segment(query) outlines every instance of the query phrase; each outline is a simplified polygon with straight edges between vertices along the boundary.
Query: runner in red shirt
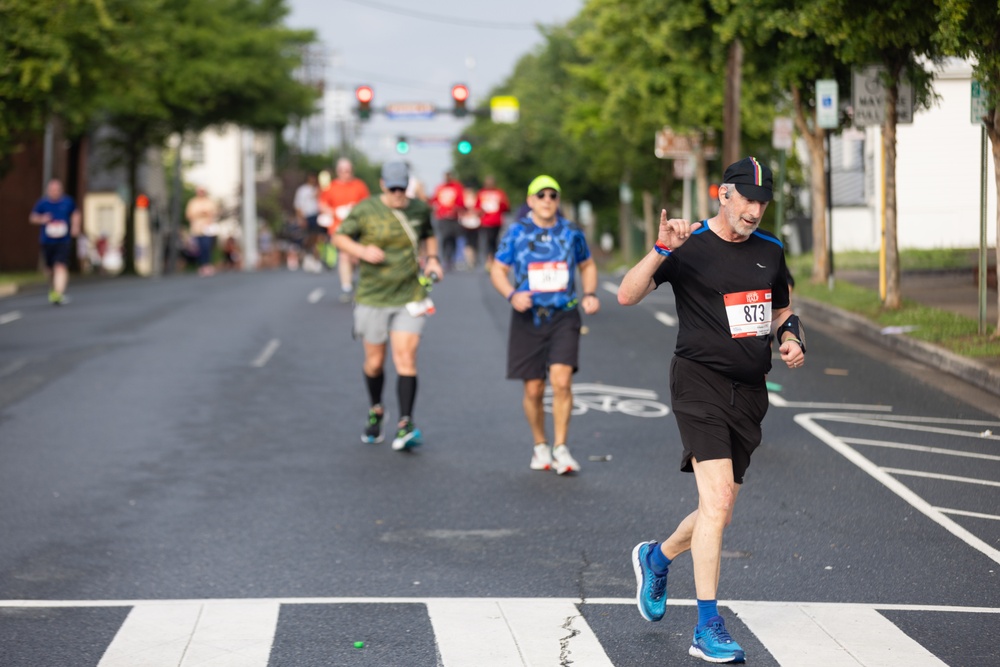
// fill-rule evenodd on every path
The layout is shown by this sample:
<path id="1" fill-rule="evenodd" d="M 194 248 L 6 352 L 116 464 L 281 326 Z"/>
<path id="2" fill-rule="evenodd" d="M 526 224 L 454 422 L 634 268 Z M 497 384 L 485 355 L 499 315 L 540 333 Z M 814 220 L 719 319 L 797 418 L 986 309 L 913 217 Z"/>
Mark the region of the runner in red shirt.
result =
<path id="1" fill-rule="evenodd" d="M 475 207 L 481 222 L 481 234 L 485 239 L 485 251 L 486 255 L 485 268 L 489 271 L 496 251 L 504 214 L 510 210 L 509 200 L 505 192 L 497 187 L 493 176 L 487 176 L 484 180 L 484 186 L 479 192 L 476 200 Z"/>
<path id="2" fill-rule="evenodd" d="M 446 172 L 444 182 L 437 187 L 431 199 L 432 209 L 440 245 L 442 259 L 446 272 L 450 272 L 453 267 L 456 251 L 456 241 L 462 230 L 459 219 L 465 208 L 464 199 L 464 189 L 461 183 L 455 179 L 451 172 Z"/>
<path id="3" fill-rule="evenodd" d="M 336 165 L 336 176 L 321 194 L 319 200 L 321 213 L 327 215 L 329 235 L 333 235 L 350 212 L 354 205 L 370 196 L 369 188 L 362 180 L 354 176 L 352 161 L 346 158 L 340 158 Z M 340 253 L 338 259 L 338 272 L 341 284 L 341 301 L 350 301 L 353 293 L 353 274 L 358 261 L 348 254 Z"/>

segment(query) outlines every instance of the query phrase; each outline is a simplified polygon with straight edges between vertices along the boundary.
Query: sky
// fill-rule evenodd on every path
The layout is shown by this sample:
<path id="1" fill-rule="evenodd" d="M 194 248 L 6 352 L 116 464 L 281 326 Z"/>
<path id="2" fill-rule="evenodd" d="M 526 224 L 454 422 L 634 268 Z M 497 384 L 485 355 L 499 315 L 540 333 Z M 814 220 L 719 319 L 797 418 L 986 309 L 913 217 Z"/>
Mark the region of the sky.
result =
<path id="1" fill-rule="evenodd" d="M 489 106 L 488 92 L 510 75 L 520 57 L 537 49 L 544 42 L 535 24 L 563 24 L 583 8 L 584 0 L 509 0 L 459 3 L 452 0 L 423 0 L 419 4 L 404 0 L 286 0 L 291 11 L 285 23 L 291 27 L 314 29 L 325 51 L 323 61 L 327 93 L 324 102 L 326 118 L 320 130 L 327 148 L 336 148 L 340 139 L 338 128 L 346 124 L 349 139 L 375 162 L 401 158 L 395 148 L 398 135 L 408 137 L 412 150 L 403 158 L 410 162 L 414 173 L 429 190 L 439 183 L 451 165 L 452 147 L 468 120 L 455 119 L 449 112 L 428 120 L 399 120 L 376 114 L 367 122 L 358 124 L 349 110 L 355 104 L 354 89 L 365 83 L 375 90 L 374 107 L 402 103 L 427 103 L 450 110 L 452 85 L 466 83 L 471 93 L 469 108 Z"/>

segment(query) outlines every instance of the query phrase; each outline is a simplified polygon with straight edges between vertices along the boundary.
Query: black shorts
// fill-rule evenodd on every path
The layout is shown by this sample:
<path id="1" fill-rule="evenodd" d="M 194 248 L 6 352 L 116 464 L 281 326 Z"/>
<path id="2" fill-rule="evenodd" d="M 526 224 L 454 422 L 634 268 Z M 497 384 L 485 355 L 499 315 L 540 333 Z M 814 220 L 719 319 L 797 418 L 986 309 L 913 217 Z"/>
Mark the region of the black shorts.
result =
<path id="1" fill-rule="evenodd" d="M 553 364 L 562 364 L 572 366 L 573 372 L 577 372 L 581 319 L 578 309 L 556 312 L 536 328 L 531 310 L 523 313 L 513 310 L 510 323 L 508 343 L 507 379 L 546 379 L 548 367 Z"/>
<path id="2" fill-rule="evenodd" d="M 478 252 L 479 247 L 480 229 L 478 227 L 473 229 L 463 228 L 463 232 L 465 240 L 466 246 Z"/>
<path id="3" fill-rule="evenodd" d="M 672 399 L 672 408 L 676 418 L 684 450 L 680 470 L 693 473 L 692 456 L 699 461 L 725 459 L 732 459 L 735 482 L 741 485 L 752 454 L 761 441 L 761 423 L 768 409 L 768 397 L 766 384 L 752 385 L 737 383 L 699 363 L 675 356 L 672 361 L 670 372 L 670 387 Z"/>
<path id="4" fill-rule="evenodd" d="M 493 256 L 497 253 L 499 235 L 501 230 L 500 226 L 491 227 L 481 226 L 482 235 L 485 240 L 485 251 L 489 256 Z"/>
<path id="5" fill-rule="evenodd" d="M 65 240 L 67 241 L 51 242 L 41 244 L 42 252 L 46 267 L 51 269 L 54 265 L 60 264 L 68 267 L 72 249 L 72 240 Z"/>

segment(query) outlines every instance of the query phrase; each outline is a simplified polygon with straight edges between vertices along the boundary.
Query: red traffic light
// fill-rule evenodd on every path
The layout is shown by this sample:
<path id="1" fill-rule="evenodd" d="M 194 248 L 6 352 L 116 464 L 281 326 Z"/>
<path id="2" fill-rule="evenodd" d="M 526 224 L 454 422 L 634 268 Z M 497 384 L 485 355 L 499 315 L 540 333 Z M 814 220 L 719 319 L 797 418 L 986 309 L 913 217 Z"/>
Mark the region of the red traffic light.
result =
<path id="1" fill-rule="evenodd" d="M 149 209 L 150 201 L 147 195 L 143 194 L 139 194 L 136 198 L 135 204 L 136 208 L 143 209 Z"/>
<path id="2" fill-rule="evenodd" d="M 356 97 L 359 102 L 363 104 L 369 104 L 373 99 L 373 89 L 369 86 L 366 85 L 360 86 L 356 89 Z"/>
<path id="3" fill-rule="evenodd" d="M 462 84 L 458 84 L 453 86 L 451 92 L 453 99 L 457 102 L 464 102 L 468 99 L 469 95 L 468 87 Z"/>
<path id="4" fill-rule="evenodd" d="M 709 198 L 714 200 L 718 198 L 719 194 L 719 184 L 712 184 L 709 188 Z"/>

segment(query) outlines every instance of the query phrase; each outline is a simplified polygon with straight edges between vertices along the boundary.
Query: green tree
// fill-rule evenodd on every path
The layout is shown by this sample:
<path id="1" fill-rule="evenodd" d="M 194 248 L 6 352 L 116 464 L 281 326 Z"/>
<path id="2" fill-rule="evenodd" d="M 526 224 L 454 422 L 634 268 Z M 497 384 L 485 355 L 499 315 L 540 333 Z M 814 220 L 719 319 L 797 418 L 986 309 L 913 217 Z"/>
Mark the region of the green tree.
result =
<path id="1" fill-rule="evenodd" d="M 3 0 L 0 4 L 0 138 L 0 163 L 10 156 L 25 139 L 40 132 L 50 118 L 59 117 L 66 122 L 72 134 L 83 127 L 93 109 L 95 95 L 101 83 L 117 62 L 111 37 L 114 30 L 114 22 L 105 0 Z"/>
<path id="2" fill-rule="evenodd" d="M 802 24 L 834 47 L 840 61 L 855 68 L 875 63 L 884 67 L 885 117 L 882 127 L 882 143 L 886 161 L 884 169 L 886 292 L 883 304 L 887 309 L 899 309 L 902 304 L 899 256 L 897 242 L 896 188 L 896 114 L 900 81 L 907 78 L 913 86 L 916 107 L 927 106 L 932 95 L 932 74 L 924 68 L 924 60 L 938 58 L 940 49 L 935 39 L 938 33 L 936 4 L 924 0 L 812 0 L 801 8 Z"/>
<path id="3" fill-rule="evenodd" d="M 149 147 L 162 145 L 173 132 L 198 131 L 215 124 L 234 123 L 256 129 L 277 130 L 297 116 L 311 114 L 317 91 L 295 80 L 292 74 L 301 61 L 301 49 L 315 38 L 311 31 L 290 30 L 281 24 L 288 11 L 283 0 L 117 0 L 119 11 L 116 16 L 119 51 L 128 56 L 102 92 L 103 120 L 118 131 L 111 144 L 127 169 L 129 191 L 135 194 L 139 161 Z M 134 273 L 134 200 L 127 207 L 124 271 Z"/>
<path id="4" fill-rule="evenodd" d="M 817 79 L 836 79 L 840 91 L 849 91 L 850 68 L 840 61 L 834 48 L 810 27 L 809 14 L 802 10 L 802 3 L 794 0 L 713 0 L 715 8 L 723 17 L 722 31 L 725 37 L 732 35 L 741 39 L 746 46 L 747 61 L 755 65 L 758 75 L 772 79 L 779 95 L 778 106 L 790 113 L 809 151 L 813 254 L 812 281 L 819 283 L 827 282 L 831 269 L 828 261 L 827 234 L 827 198 L 825 176 L 827 130 L 819 127 L 816 119 L 815 84 Z"/>
<path id="5" fill-rule="evenodd" d="M 464 136 L 472 142 L 474 149 L 469 155 L 454 154 L 456 176 L 463 180 L 479 179 L 493 174 L 499 186 L 509 193 L 513 208 L 517 208 L 523 200 L 526 185 L 537 175 L 548 172 L 559 181 L 568 198 L 577 201 L 588 198 L 598 208 L 607 204 L 617 186 L 617 181 L 595 179 L 596 163 L 600 158 L 579 141 L 569 141 L 564 129 L 568 110 L 581 93 L 567 71 L 569 64 L 582 61 L 576 46 L 576 29 L 572 26 L 559 26 L 544 32 L 545 41 L 536 51 L 522 57 L 507 80 L 493 91 L 490 95 L 511 95 L 519 98 L 520 118 L 516 124 L 496 124 L 486 118 L 479 118 L 465 130 Z"/>
<path id="6" fill-rule="evenodd" d="M 940 26 L 939 42 L 945 53 L 975 60 L 973 74 L 984 88 L 988 98 L 987 112 L 982 120 L 991 144 L 996 180 L 1000 186 L 1000 109 L 997 104 L 1000 99 L 1000 32 L 997 28 L 1000 23 L 1000 5 L 994 0 L 936 0 L 939 11 L 938 18 Z M 993 335 L 1000 336 L 1000 316 L 998 319 L 997 328 Z M 1000 266 L 1000 242 L 996 247 L 997 259 Z M 1000 211 L 995 224 L 1000 233 Z"/>

